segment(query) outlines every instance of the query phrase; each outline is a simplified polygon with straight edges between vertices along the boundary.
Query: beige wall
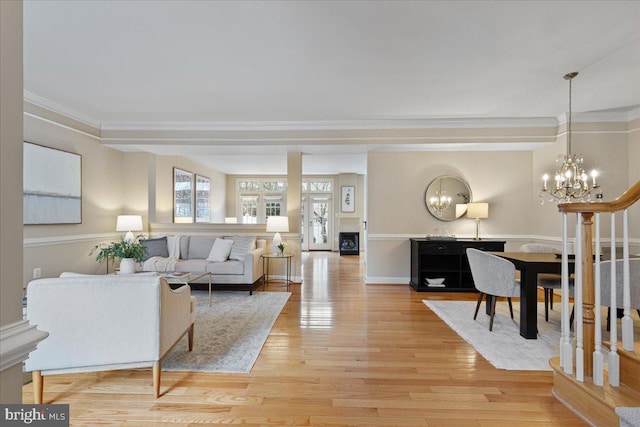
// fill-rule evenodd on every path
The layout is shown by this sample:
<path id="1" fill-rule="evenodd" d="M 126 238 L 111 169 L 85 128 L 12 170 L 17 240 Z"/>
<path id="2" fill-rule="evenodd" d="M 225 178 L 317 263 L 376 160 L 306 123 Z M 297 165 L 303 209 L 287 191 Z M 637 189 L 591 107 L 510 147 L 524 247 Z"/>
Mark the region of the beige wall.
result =
<path id="1" fill-rule="evenodd" d="M 173 168 L 176 167 L 189 172 L 207 177 L 211 180 L 211 190 L 212 188 L 211 205 L 212 211 L 211 222 L 224 223 L 224 205 L 226 198 L 226 176 L 219 172 L 205 167 L 197 163 L 182 157 L 166 156 L 156 156 L 156 172 L 155 176 L 156 182 L 156 222 L 161 223 L 173 223 Z"/>
<path id="2" fill-rule="evenodd" d="M 114 240 L 120 236 L 115 230 L 116 216 L 125 212 L 125 188 L 130 192 L 132 200 L 145 194 L 132 179 L 137 177 L 136 170 L 125 172 L 125 155 L 118 151 L 103 147 L 97 139 L 67 127 L 57 125 L 47 120 L 29 115 L 25 116 L 24 137 L 26 141 L 79 154 L 82 156 L 82 224 L 44 225 L 24 225 L 24 259 L 23 282 L 25 286 L 33 278 L 33 268 L 40 268 L 43 277 L 55 277 L 63 271 L 72 271 L 90 273 L 106 273 L 106 264 L 97 264 L 94 257 L 89 254 L 98 242 Z M 142 212 L 144 204 L 140 204 L 137 210 L 130 213 Z"/>
<path id="3" fill-rule="evenodd" d="M 409 238 L 442 233 L 442 227 L 447 227 L 447 233 L 463 238 L 473 237 L 475 230 L 475 221 L 465 218 L 450 222 L 439 221 L 427 211 L 424 198 L 426 186 L 439 175 L 454 175 L 465 179 L 471 187 L 472 199 L 489 203 L 489 218 L 480 222 L 480 234 L 485 237 L 530 236 L 532 228 L 531 204 L 534 199 L 531 186 L 532 162 L 532 152 L 435 152 L 368 153 L 367 193 L 368 207 L 367 282 L 409 283 L 410 254 Z"/>
<path id="4" fill-rule="evenodd" d="M 3 1 L 0 4 L 0 94 L 0 173 L 0 317 L 0 326 L 5 326 L 22 320 L 22 227 L 22 137 L 23 130 L 22 107 L 23 92 L 22 61 L 22 1 L 7 2 Z M 0 373 L 0 402 L 6 404 L 17 404 L 22 402 L 22 374 L 21 363 Z"/>
<path id="5" fill-rule="evenodd" d="M 133 214 L 143 216 L 143 229 L 148 230 L 149 214 L 151 211 L 152 202 L 153 198 L 151 189 L 155 188 L 152 182 L 155 177 L 150 174 L 155 160 L 155 156 L 148 153 L 124 153 L 123 158 L 123 171 L 124 177 L 122 181 L 123 186 L 121 190 L 123 199 L 123 205 L 122 214 Z"/>

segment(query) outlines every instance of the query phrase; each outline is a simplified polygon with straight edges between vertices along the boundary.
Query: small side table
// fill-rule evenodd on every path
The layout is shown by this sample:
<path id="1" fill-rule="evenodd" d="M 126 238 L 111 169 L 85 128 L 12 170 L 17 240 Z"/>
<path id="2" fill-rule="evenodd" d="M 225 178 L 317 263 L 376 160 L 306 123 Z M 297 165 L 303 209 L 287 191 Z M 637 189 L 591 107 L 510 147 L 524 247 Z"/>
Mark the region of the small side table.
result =
<path id="1" fill-rule="evenodd" d="M 263 273 L 265 284 L 265 289 L 268 283 L 269 269 L 269 265 L 272 260 L 286 260 L 286 277 L 285 282 L 287 287 L 287 291 L 289 291 L 290 285 L 292 283 L 291 276 L 291 270 L 292 260 L 294 255 L 290 253 L 265 253 L 261 255 L 263 263 Z"/>

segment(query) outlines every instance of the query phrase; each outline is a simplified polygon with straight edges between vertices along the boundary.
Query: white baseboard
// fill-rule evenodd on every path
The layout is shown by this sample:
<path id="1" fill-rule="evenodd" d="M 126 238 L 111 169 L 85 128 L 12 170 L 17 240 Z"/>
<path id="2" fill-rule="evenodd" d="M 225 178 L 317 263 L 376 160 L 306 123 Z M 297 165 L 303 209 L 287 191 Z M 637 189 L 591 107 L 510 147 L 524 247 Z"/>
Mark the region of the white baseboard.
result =
<path id="1" fill-rule="evenodd" d="M 386 284 L 409 285 L 410 281 L 410 277 L 365 277 L 365 284 Z"/>

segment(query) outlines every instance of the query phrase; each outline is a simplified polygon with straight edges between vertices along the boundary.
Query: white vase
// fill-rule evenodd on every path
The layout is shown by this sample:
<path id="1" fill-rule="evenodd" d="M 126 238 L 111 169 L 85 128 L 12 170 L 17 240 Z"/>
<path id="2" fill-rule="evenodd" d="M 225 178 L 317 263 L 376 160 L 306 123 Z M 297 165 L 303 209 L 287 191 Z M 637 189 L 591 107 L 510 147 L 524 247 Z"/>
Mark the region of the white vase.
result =
<path id="1" fill-rule="evenodd" d="M 135 272 L 135 259 L 133 258 L 122 258 L 120 264 L 120 274 L 134 274 Z"/>

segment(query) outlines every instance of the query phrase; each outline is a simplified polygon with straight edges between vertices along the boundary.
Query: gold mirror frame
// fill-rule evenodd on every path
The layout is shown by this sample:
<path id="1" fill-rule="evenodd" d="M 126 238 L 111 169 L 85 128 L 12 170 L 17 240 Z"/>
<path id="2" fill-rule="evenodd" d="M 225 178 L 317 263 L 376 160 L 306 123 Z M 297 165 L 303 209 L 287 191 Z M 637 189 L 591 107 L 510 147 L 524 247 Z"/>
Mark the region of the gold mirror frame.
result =
<path id="1" fill-rule="evenodd" d="M 472 193 L 469 185 L 464 179 L 454 176 L 443 175 L 435 178 L 428 186 L 425 192 L 425 204 L 428 211 L 437 219 L 441 221 L 448 222 L 458 219 L 464 216 L 466 212 L 466 204 L 472 201 Z M 449 206 L 440 213 L 430 205 L 430 199 L 437 196 L 438 192 L 442 190 L 447 197 L 451 197 L 451 202 Z"/>

